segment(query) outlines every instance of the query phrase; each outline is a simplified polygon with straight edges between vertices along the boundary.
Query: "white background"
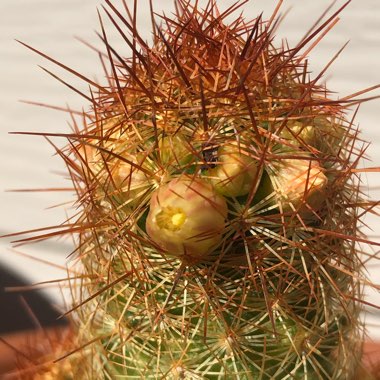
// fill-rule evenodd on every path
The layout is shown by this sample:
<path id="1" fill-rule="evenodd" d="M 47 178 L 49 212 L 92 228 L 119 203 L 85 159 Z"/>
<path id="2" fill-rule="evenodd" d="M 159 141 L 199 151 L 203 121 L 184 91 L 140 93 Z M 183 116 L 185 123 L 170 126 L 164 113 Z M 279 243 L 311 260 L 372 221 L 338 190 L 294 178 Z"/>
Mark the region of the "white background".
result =
<path id="1" fill-rule="evenodd" d="M 73 199 L 72 192 L 9 192 L 5 190 L 16 189 L 70 187 L 70 183 L 65 174 L 65 167 L 59 158 L 53 156 L 54 150 L 43 138 L 8 134 L 13 131 L 69 132 L 69 119 L 66 113 L 20 103 L 20 99 L 71 107 L 78 110 L 88 107 L 86 101 L 53 79 L 36 66 L 41 65 L 69 80 L 71 84 L 86 92 L 87 86 L 17 43 L 15 39 L 22 40 L 91 78 L 103 79 L 97 55 L 73 37 L 79 37 L 100 48 L 101 44 L 95 33 L 99 28 L 96 6 L 101 9 L 101 2 L 96 0 L 0 0 L 0 231 L 1 235 L 24 230 L 60 224 L 64 221 L 66 214 L 64 206 L 55 207 Z M 380 82 L 380 0 L 353 0 L 343 12 L 339 23 L 310 54 L 311 68 L 316 75 L 331 57 L 350 39 L 348 46 L 324 78 L 330 89 L 336 91 L 336 97 L 342 97 Z M 11 249 L 10 241 L 14 239 L 0 239 L 0 262 L 21 272 L 32 283 L 65 277 L 65 271 L 38 261 L 43 260 L 63 266 L 72 248 L 72 241 L 68 238 Z M 331 4 L 331 0 L 283 0 L 282 13 L 290 10 L 277 33 L 276 41 L 280 45 L 282 38 L 287 38 L 291 46 L 296 44 L 321 13 Z M 357 120 L 366 140 L 372 142 L 368 154 L 373 160 L 362 164 L 368 166 L 378 166 L 380 162 L 380 100 L 375 100 L 362 106 Z M 252 18 L 263 12 L 268 18 L 278 0 L 252 0 L 243 7 L 246 18 Z M 371 185 L 362 187 L 365 193 L 370 193 L 373 199 L 380 199 L 380 174 L 371 174 L 362 178 Z M 144 36 L 149 39 L 150 29 L 147 0 L 140 0 L 141 29 Z M 372 308 L 367 318 L 370 337 L 380 337 L 380 320 Z M 108 27 L 110 39 L 121 55 L 128 56 L 129 52 L 112 29 Z M 372 229 L 369 233 L 372 239 L 379 239 L 379 221 L 374 217 L 367 217 L 366 221 Z M 173 10 L 171 1 L 154 1 L 156 12 Z M 374 282 L 380 283 L 379 264 L 372 262 L 369 275 Z M 50 286 L 46 291 L 58 303 L 62 303 L 59 288 Z M 367 289 L 367 301 L 380 305 L 379 293 Z M 219 0 L 221 10 L 235 2 L 228 0 Z M 27 259 L 16 252 L 28 253 L 38 259 Z M 337 1 L 332 10 L 338 9 L 345 2 Z M 372 94 L 380 95 L 379 89 Z"/>

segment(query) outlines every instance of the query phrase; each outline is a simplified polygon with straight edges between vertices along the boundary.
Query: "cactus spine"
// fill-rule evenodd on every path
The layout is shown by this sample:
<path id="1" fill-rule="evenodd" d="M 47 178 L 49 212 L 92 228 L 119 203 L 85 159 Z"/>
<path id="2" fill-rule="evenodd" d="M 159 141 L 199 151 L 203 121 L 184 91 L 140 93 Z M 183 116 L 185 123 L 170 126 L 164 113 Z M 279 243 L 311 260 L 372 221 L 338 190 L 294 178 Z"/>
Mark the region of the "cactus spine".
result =
<path id="1" fill-rule="evenodd" d="M 152 47 L 144 42 L 134 27 L 133 17 L 123 13 L 108 0 L 106 13 L 133 51 L 132 59 L 124 59 L 110 44 L 102 27 L 110 67 L 109 86 L 94 86 L 92 108 L 86 115 L 86 127 L 70 136 L 70 145 L 61 152 L 66 161 L 77 191 L 82 211 L 75 225 L 80 229 L 76 254 L 84 275 L 74 314 L 83 337 L 81 344 L 100 370 L 97 378 L 118 379 L 352 379 L 360 357 L 362 327 L 358 317 L 361 307 L 361 267 L 359 242 L 365 240 L 358 230 L 361 197 L 355 169 L 363 151 L 357 143 L 357 132 L 346 116 L 346 108 L 359 100 L 353 99 L 346 103 L 330 99 L 327 90 L 310 78 L 302 48 L 331 24 L 335 15 L 309 35 L 295 48 L 278 47 L 272 42 L 276 15 L 268 22 L 259 18 L 248 22 L 239 15 L 233 22 L 227 20 L 241 4 L 220 12 L 213 0 L 203 10 L 194 2 L 175 0 L 176 14 L 173 19 L 163 17 L 163 26 L 155 26 Z"/>

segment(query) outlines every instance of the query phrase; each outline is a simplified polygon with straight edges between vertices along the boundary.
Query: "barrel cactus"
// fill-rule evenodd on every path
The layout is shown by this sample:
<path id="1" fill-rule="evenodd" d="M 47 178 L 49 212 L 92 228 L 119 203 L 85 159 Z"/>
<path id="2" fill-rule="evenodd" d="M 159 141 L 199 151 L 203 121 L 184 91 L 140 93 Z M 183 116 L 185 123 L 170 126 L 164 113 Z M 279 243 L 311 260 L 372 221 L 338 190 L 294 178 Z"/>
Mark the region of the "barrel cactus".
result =
<path id="1" fill-rule="evenodd" d="M 76 263 L 83 273 L 73 284 L 75 303 L 71 312 L 80 340 L 66 359 L 75 363 L 78 352 L 87 357 L 90 370 L 85 374 L 81 365 L 81 378 L 112 379 L 352 379 L 359 362 L 364 329 L 359 318 L 362 307 L 362 278 L 361 244 L 368 241 L 358 228 L 361 217 L 372 207 L 362 196 L 359 186 L 358 165 L 363 153 L 356 128 L 347 115 L 347 109 L 362 100 L 351 97 L 334 101 L 318 77 L 310 79 L 305 50 L 335 21 L 336 14 L 314 29 L 294 49 L 273 42 L 277 13 L 268 22 L 258 18 L 248 21 L 237 13 L 240 3 L 221 12 L 212 0 L 203 9 L 195 1 L 175 0 L 176 12 L 174 18 L 164 17 L 161 25 L 154 24 L 152 44 L 145 42 L 136 29 L 133 12 L 124 12 L 109 0 L 104 12 L 132 50 L 132 58 L 125 58 L 109 44 L 103 25 L 101 34 L 108 59 L 107 86 L 90 81 L 92 106 L 84 115 L 85 124 L 68 135 L 69 144 L 61 150 L 77 192 L 80 212 L 68 230 L 77 235 Z"/>

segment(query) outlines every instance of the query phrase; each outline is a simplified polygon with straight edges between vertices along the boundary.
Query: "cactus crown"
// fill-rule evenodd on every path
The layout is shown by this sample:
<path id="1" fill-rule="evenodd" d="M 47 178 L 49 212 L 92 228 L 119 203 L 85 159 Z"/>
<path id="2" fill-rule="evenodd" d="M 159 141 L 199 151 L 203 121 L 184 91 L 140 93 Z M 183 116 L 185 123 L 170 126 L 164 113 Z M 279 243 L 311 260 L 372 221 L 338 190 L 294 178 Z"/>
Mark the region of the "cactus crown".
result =
<path id="1" fill-rule="evenodd" d="M 356 166 L 363 153 L 354 126 L 345 116 L 346 108 L 361 101 L 350 97 L 348 102 L 329 99 L 329 91 L 318 82 L 323 73 L 311 80 L 305 58 L 314 39 L 331 26 L 340 10 L 320 26 L 315 28 L 294 48 L 276 47 L 272 40 L 278 21 L 276 11 L 268 22 L 259 17 L 249 22 L 241 16 L 227 22 L 243 3 L 237 3 L 221 13 L 212 0 L 202 10 L 195 1 L 176 0 L 175 18 L 162 17 L 162 26 L 154 25 L 154 38 L 151 47 L 139 36 L 132 11 L 124 13 L 108 0 L 105 12 L 133 52 L 131 59 L 124 59 L 112 46 L 102 25 L 102 38 L 105 44 L 109 66 L 107 86 L 92 83 L 91 110 L 85 113 L 86 126 L 69 137 L 70 144 L 60 152 L 68 165 L 82 210 L 74 225 L 79 234 L 76 255 L 83 268 L 81 290 L 75 308 L 78 327 L 86 338 L 81 343 L 106 378 L 158 379 L 347 379 L 351 377 L 357 362 L 362 329 L 359 320 L 361 289 L 360 241 L 366 241 L 358 230 L 360 198 Z"/>

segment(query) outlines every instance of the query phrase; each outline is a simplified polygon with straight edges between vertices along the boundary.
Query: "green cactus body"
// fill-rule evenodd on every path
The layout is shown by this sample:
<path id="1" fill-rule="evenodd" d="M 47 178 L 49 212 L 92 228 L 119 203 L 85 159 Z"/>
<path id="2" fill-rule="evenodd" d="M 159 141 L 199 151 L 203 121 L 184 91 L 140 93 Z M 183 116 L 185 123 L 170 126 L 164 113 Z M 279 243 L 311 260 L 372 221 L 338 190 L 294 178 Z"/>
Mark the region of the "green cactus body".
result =
<path id="1" fill-rule="evenodd" d="M 134 47 L 132 60 L 124 60 L 106 43 L 112 69 L 118 76 L 113 79 L 114 87 L 98 87 L 87 129 L 76 136 L 66 154 L 83 211 L 77 223 L 80 229 L 77 257 L 84 269 L 79 304 L 82 336 L 92 339 L 92 360 L 100 363 L 99 379 L 239 379 L 243 380 L 296 379 L 351 379 L 359 361 L 362 329 L 359 319 L 361 292 L 359 281 L 361 267 L 357 244 L 352 236 L 358 236 L 358 186 L 352 170 L 362 151 L 353 148 L 357 134 L 345 119 L 343 105 L 327 98 L 325 89 L 306 79 L 307 65 L 301 57 L 301 46 L 293 50 L 279 49 L 272 44 L 273 22 L 245 21 L 239 17 L 233 22 L 225 21 L 231 12 L 220 13 L 212 1 L 204 12 L 194 4 L 177 0 L 176 19 L 165 18 L 165 27 L 155 27 L 153 46 L 148 46 L 119 11 L 109 2 L 109 16 L 116 24 L 128 27 L 140 48 Z"/>

